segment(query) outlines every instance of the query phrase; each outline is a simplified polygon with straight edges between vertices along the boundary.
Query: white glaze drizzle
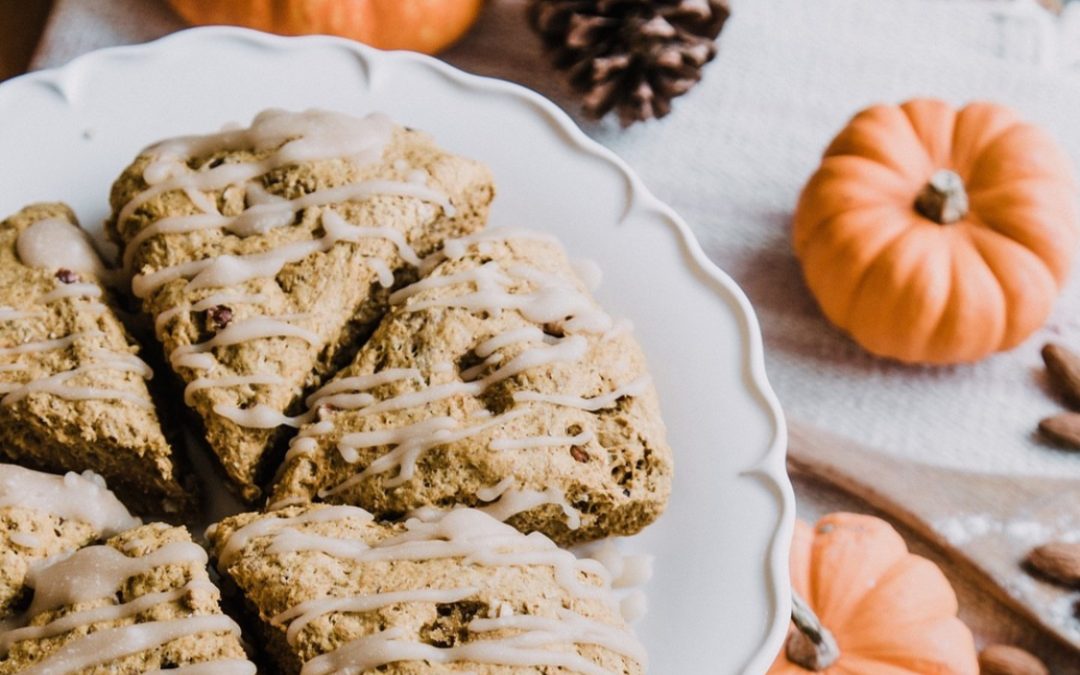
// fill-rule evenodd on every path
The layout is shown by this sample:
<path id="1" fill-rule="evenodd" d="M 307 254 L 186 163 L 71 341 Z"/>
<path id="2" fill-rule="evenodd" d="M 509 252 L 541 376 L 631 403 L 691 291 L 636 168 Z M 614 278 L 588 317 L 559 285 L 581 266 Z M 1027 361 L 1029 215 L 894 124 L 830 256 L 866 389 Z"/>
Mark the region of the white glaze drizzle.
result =
<path id="1" fill-rule="evenodd" d="M 167 323 L 173 318 L 182 313 L 191 313 L 203 311 L 219 305 L 256 304 L 266 302 L 269 297 L 258 294 L 243 294 L 227 292 L 218 292 L 200 300 L 188 307 L 179 306 L 171 308 L 160 313 L 155 318 L 155 331 L 159 336 Z"/>
<path id="2" fill-rule="evenodd" d="M 213 409 L 216 414 L 225 418 L 240 426 L 258 429 L 271 429 L 283 426 L 298 428 L 310 421 L 312 417 L 311 412 L 295 416 L 288 416 L 262 402 L 248 408 L 221 404 L 214 405 Z"/>
<path id="3" fill-rule="evenodd" d="M 8 537 L 13 544 L 29 549 L 35 549 L 41 547 L 42 543 L 41 538 L 32 533 L 26 532 L 17 531 L 9 533 Z"/>
<path id="4" fill-rule="evenodd" d="M 206 552 L 199 546 L 189 541 L 175 541 L 167 544 L 142 557 L 130 557 L 110 546 L 102 545 L 85 547 L 67 557 L 45 566 L 32 569 L 27 577 L 27 585 L 36 590 L 27 614 L 33 616 L 62 607 L 113 596 L 126 580 L 134 576 L 147 573 L 159 566 L 188 563 L 203 567 L 207 561 Z"/>
<path id="5" fill-rule="evenodd" d="M 169 355 L 170 364 L 175 368 L 184 367 L 192 368 L 187 357 L 191 355 L 204 354 L 217 347 L 234 345 L 256 339 L 274 337 L 292 337 L 301 339 L 312 345 L 320 344 L 320 336 L 315 332 L 272 317 L 257 316 L 231 323 L 206 342 L 178 346 Z"/>
<path id="6" fill-rule="evenodd" d="M 315 516 L 321 512 L 349 507 L 328 507 L 289 518 L 263 518 L 234 531 L 222 546 L 221 560 L 233 561 L 254 537 L 273 537 L 264 554 L 286 554 L 299 551 L 319 551 L 338 558 L 368 561 L 421 561 L 460 557 L 465 563 L 491 567 L 531 565 L 550 566 L 558 583 L 573 596 L 611 601 L 607 571 L 596 561 L 579 559 L 540 534 L 524 535 L 475 509 L 456 509 L 430 522 L 407 521 L 405 533 L 369 545 L 360 539 L 346 539 L 297 531 L 297 524 L 335 519 Z M 566 648 L 580 644 L 597 645 L 645 664 L 645 652 L 631 634 L 620 626 L 599 622 L 567 610 L 559 610 L 556 618 L 516 615 L 504 606 L 494 618 L 473 619 L 467 629 L 476 635 L 506 630 L 515 632 L 507 637 L 469 641 L 451 648 L 440 648 L 406 639 L 404 629 L 396 628 L 357 639 L 307 662 L 301 673 L 318 675 L 334 672 L 359 672 L 397 661 L 426 660 L 437 664 L 458 661 L 521 666 L 561 666 L 592 675 L 610 675 L 591 661 Z M 405 590 L 362 597 L 318 598 L 306 601 L 277 615 L 272 621 L 278 626 L 290 621 L 286 636 L 291 643 L 312 619 L 329 613 L 370 611 L 400 602 L 455 602 L 473 595 L 475 588 Z M 599 587 L 578 579 L 582 572 L 600 577 Z"/>
<path id="7" fill-rule="evenodd" d="M 559 394 L 548 394 L 532 391 L 522 391 L 514 392 L 513 397 L 516 402 L 542 402 L 589 411 L 596 411 L 614 406 L 621 397 L 641 396 L 646 390 L 651 382 L 651 377 L 647 374 L 638 377 L 608 393 L 588 398 L 576 396 Z"/>
<path id="8" fill-rule="evenodd" d="M 13 321 L 28 318 L 35 318 L 45 316 L 46 312 L 42 310 L 26 310 L 18 309 L 7 306 L 0 306 L 0 321 Z"/>
<path id="9" fill-rule="evenodd" d="M 0 507 L 17 507 L 35 510 L 65 519 L 85 522 L 103 537 L 109 537 L 139 525 L 140 521 L 132 516 L 118 499 L 105 486 L 104 479 L 91 472 L 85 472 L 81 475 L 73 472 L 61 476 L 38 472 L 9 464 L 0 464 Z"/>
<path id="10" fill-rule="evenodd" d="M 0 348 L 0 356 L 5 356 L 65 349 L 71 346 L 78 340 L 83 338 L 104 336 L 104 332 L 97 330 L 89 330 L 71 334 L 60 338 L 30 341 L 16 346 Z"/>
<path id="11" fill-rule="evenodd" d="M 375 593 L 363 596 L 318 598 L 306 601 L 274 616 L 270 621 L 271 625 L 280 626 L 288 625 L 286 639 L 290 644 L 294 644 L 300 632 L 313 620 L 326 614 L 342 612 L 368 612 L 395 604 L 412 602 L 451 603 L 460 601 L 478 592 L 478 588 L 465 588 L 437 589 L 421 589 Z"/>
<path id="12" fill-rule="evenodd" d="M 195 590 L 216 592 L 216 588 L 207 580 L 193 580 L 184 586 L 170 591 L 147 593 L 126 603 L 109 605 L 68 613 L 43 625 L 25 626 L 0 634 L 0 656 L 5 655 L 16 642 L 27 640 L 41 640 L 55 636 L 88 624 L 113 621 L 130 617 L 164 603 L 179 601 Z M 80 572 L 74 569 L 75 575 Z"/>
<path id="13" fill-rule="evenodd" d="M 231 565 L 251 540 L 265 536 L 272 536 L 284 529 L 297 525 L 352 519 L 361 524 L 373 521 L 373 517 L 369 512 L 358 507 L 343 505 L 335 505 L 307 511 L 296 516 L 285 518 L 260 518 L 232 532 L 218 552 L 218 568 L 223 571 Z M 211 536 L 216 526 L 211 526 L 207 531 L 208 536 Z"/>
<path id="14" fill-rule="evenodd" d="M 219 660 L 185 665 L 177 668 L 161 669 L 150 671 L 143 675 L 256 675 L 257 671 L 256 666 L 249 661 L 240 659 L 221 659 Z"/>
<path id="15" fill-rule="evenodd" d="M 383 454 L 360 472 L 333 487 L 320 489 L 319 496 L 325 498 L 339 493 L 362 481 L 369 476 L 388 472 L 396 468 L 398 472 L 396 476 L 385 481 L 386 488 L 403 484 L 412 478 L 420 455 L 432 448 L 460 441 L 524 415 L 525 410 L 512 410 L 469 426 L 462 426 L 457 420 L 447 417 L 434 417 L 411 426 L 389 431 L 396 434 L 393 438 L 401 440 L 389 451 Z M 343 435 L 338 446 L 343 458 L 356 457 L 355 453 L 358 448 L 385 444 L 371 441 L 380 437 L 366 435 L 380 433 L 377 431 Z"/>
<path id="16" fill-rule="evenodd" d="M 223 632 L 239 635 L 241 630 L 230 617 L 221 614 L 193 616 L 177 619 L 130 625 L 98 631 L 68 642 L 44 659 L 21 671 L 22 675 L 54 675 L 60 673 L 78 673 L 88 668 L 151 649 L 183 637 L 204 633 Z"/>
<path id="17" fill-rule="evenodd" d="M 193 592 L 204 591 L 213 593 L 217 590 L 207 578 L 195 578 L 180 588 L 144 594 L 125 603 L 115 604 L 115 598 L 127 580 L 166 565 L 192 564 L 202 570 L 207 560 L 206 551 L 190 541 L 177 541 L 166 544 L 143 556 L 131 557 L 112 547 L 103 545 L 86 547 L 68 556 L 31 569 L 25 582 L 35 591 L 26 615 L 0 637 L 0 654 L 4 654 L 17 642 L 25 640 L 41 640 L 97 623 L 126 619 L 148 611 L 163 604 L 180 601 Z M 22 672 L 46 674 L 71 673 L 156 647 L 181 637 L 206 632 L 228 632 L 239 635 L 239 628 L 225 615 L 207 615 L 160 621 L 149 621 L 95 631 L 72 639 Z M 28 626 L 30 618 L 62 608 L 109 599 L 111 604 L 66 613 L 44 625 Z"/>
<path id="18" fill-rule="evenodd" d="M 154 158 L 143 171 L 143 177 L 150 186 L 122 207 L 118 215 L 118 223 L 127 221 L 138 207 L 157 196 L 173 190 L 218 190 L 234 184 L 241 184 L 280 167 L 301 162 L 345 158 L 358 165 L 369 164 L 380 157 L 394 130 L 394 124 L 385 116 L 375 115 L 359 118 L 344 114 L 317 110 L 295 113 L 278 110 L 267 110 L 256 116 L 249 128 L 227 131 L 215 134 L 177 138 L 159 143 L 146 150 Z M 263 160 L 238 163 L 224 163 L 205 171 L 193 172 L 186 164 L 190 158 L 221 151 L 246 150 L 268 154 Z"/>
<path id="19" fill-rule="evenodd" d="M 91 298 L 100 298 L 103 294 L 102 290 L 97 284 L 85 282 L 78 282 L 69 284 L 60 283 L 53 290 L 38 298 L 36 302 L 42 304 L 48 304 L 56 301 L 62 299 L 74 297 Z"/>
<path id="20" fill-rule="evenodd" d="M 189 382 L 184 388 L 184 401 L 186 405 L 193 405 L 195 392 L 209 388 L 215 388 L 251 385 L 285 385 L 285 380 L 278 375 L 270 374 L 253 374 L 251 375 L 232 375 L 215 378 L 199 377 Z"/>
<path id="21" fill-rule="evenodd" d="M 157 288 L 176 279 L 185 279 L 187 290 L 238 285 L 254 279 L 276 276 L 285 265 L 299 261 L 314 253 L 327 251 L 339 242 L 357 242 L 368 237 L 391 241 L 405 264 L 419 265 L 421 260 L 400 231 L 390 227 L 363 227 L 350 224 L 330 206 L 344 202 L 364 200 L 380 195 L 407 197 L 439 205 L 447 217 L 454 216 L 454 208 L 446 195 L 427 186 L 427 172 L 409 171 L 405 181 L 372 179 L 320 190 L 290 200 L 270 194 L 254 179 L 280 167 L 299 162 L 341 158 L 358 166 L 378 162 L 396 127 L 384 116 L 372 115 L 361 119 L 338 113 L 314 110 L 301 113 L 266 111 L 257 116 L 249 129 L 169 140 L 147 149 L 152 158 L 142 175 L 149 186 L 120 209 L 117 220 L 125 223 L 142 204 L 171 190 L 182 190 L 201 213 L 160 219 L 141 229 L 126 245 L 122 255 L 125 270 L 130 270 L 139 247 L 151 238 L 163 234 L 219 229 L 240 237 L 256 236 L 293 223 L 297 213 L 310 208 L 319 208 L 324 235 L 316 239 L 288 242 L 262 252 L 240 255 L 226 255 L 190 261 L 132 277 L 133 294 L 145 299 Z M 306 420 L 293 418 L 261 405 L 246 410 L 222 405 L 216 412 L 242 426 L 269 428 L 283 424 L 297 426 Z M 246 162 L 225 162 L 201 172 L 189 168 L 189 159 L 217 151 L 249 149 L 264 157 Z M 206 192 L 223 189 L 240 185 L 246 190 L 247 208 L 237 216 L 223 216 Z M 186 368 L 211 367 L 214 361 L 202 355 L 206 350 L 187 348 L 169 356 L 175 368 L 178 358 Z M 388 288 L 394 284 L 393 268 L 382 258 L 366 258 L 381 285 Z M 155 328 L 160 331 L 179 309 L 173 308 L 155 318 Z M 299 335 L 279 332 L 276 336 Z M 265 334 L 247 338 L 273 337 Z"/>
<path id="22" fill-rule="evenodd" d="M 104 282 L 114 281 L 115 273 L 105 267 L 93 246 L 86 232 L 64 218 L 45 218 L 31 224 L 19 233 L 16 243 L 16 252 L 21 262 L 26 266 L 43 269 L 66 269 L 76 272 L 89 274 Z"/>
<path id="23" fill-rule="evenodd" d="M 137 365 L 126 359 L 116 359 L 87 364 L 51 375 L 35 379 L 23 384 L 0 384 L 0 393 L 6 393 L 0 401 L 3 406 L 12 405 L 35 393 L 45 393 L 71 401 L 92 400 L 118 400 L 125 401 L 144 408 L 151 409 L 153 405 L 149 397 L 128 391 L 97 387 L 81 387 L 66 385 L 67 381 L 76 376 L 97 370 L 109 370 L 135 373 L 145 377 L 149 367 L 141 362 Z"/>
<path id="24" fill-rule="evenodd" d="M 446 260 L 456 260 L 461 258 L 473 247 L 481 248 L 484 243 L 506 242 L 514 239 L 518 239 L 547 242 L 561 248 L 561 243 L 553 236 L 549 234 L 521 228 L 498 227 L 478 231 L 466 236 L 447 240 L 439 250 L 424 258 L 420 266 L 420 275 L 427 275 L 435 266 Z"/>
<path id="25" fill-rule="evenodd" d="M 578 529 L 581 523 L 580 512 L 567 501 L 564 492 L 556 486 L 550 486 L 542 491 L 530 489 L 516 489 L 511 487 L 517 479 L 510 475 L 497 484 L 477 490 L 476 497 L 482 501 L 491 503 L 478 509 L 499 521 L 504 522 L 515 515 L 546 504 L 558 505 L 566 517 L 566 526 L 572 530 Z"/>
<path id="26" fill-rule="evenodd" d="M 146 298 L 158 288 L 176 279 L 187 279 L 187 290 L 237 285 L 253 279 L 275 277 L 286 264 L 298 262 L 315 253 L 328 251 L 339 242 L 357 242 L 366 238 L 387 238 L 397 246 L 398 252 L 407 263 L 416 264 L 420 262 L 400 231 L 389 227 L 360 226 L 351 224 L 330 208 L 324 208 L 321 219 L 325 234 L 318 238 L 295 241 L 261 252 L 242 255 L 225 254 L 220 256 L 189 261 L 143 274 L 136 274 L 132 280 L 132 291 L 138 298 Z M 421 192 L 416 186 L 408 188 L 412 192 Z M 309 197 L 320 193 L 312 193 Z"/>

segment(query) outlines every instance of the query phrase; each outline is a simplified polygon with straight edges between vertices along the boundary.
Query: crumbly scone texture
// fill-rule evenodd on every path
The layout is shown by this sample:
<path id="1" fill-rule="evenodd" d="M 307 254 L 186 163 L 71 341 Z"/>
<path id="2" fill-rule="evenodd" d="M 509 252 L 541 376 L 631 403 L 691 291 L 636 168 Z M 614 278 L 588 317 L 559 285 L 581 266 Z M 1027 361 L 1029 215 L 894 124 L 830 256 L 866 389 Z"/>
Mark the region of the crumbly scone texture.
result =
<path id="1" fill-rule="evenodd" d="M 47 392 L 34 392 L 12 403 L 0 400 L 0 453 L 15 462 L 33 468 L 58 472 L 91 470 L 102 475 L 130 507 L 143 513 L 172 514 L 193 509 L 193 495 L 183 487 L 177 461 L 154 410 L 123 399 L 68 400 Z M 41 305 L 39 298 L 65 285 L 58 269 L 40 269 L 21 264 L 16 247 L 20 231 L 45 218 L 60 218 L 75 223 L 74 213 L 65 205 L 48 203 L 29 206 L 0 223 L 0 306 L 36 312 L 36 316 L 0 321 L 0 347 L 15 347 L 22 344 L 83 334 L 67 347 L 0 356 L 0 364 L 11 368 L 0 370 L 0 385 L 8 385 L 5 389 L 93 363 L 102 350 L 134 355 L 139 349 L 114 312 L 108 290 L 89 274 L 78 273 L 78 282 L 95 284 L 103 291 L 100 298 L 68 297 Z M 139 373 L 102 368 L 79 373 L 65 382 L 67 386 L 123 391 L 150 402 L 146 384 Z"/>
<path id="2" fill-rule="evenodd" d="M 540 531 L 562 545 L 636 532 L 655 520 L 665 507 L 671 489 L 672 458 L 654 389 L 649 382 L 635 395 L 622 396 L 609 406 L 593 411 L 543 401 L 515 402 L 514 395 L 526 391 L 585 398 L 603 396 L 647 374 L 645 358 L 631 334 L 617 329 L 606 333 L 582 333 L 588 344 L 583 358 L 540 364 L 487 387 L 480 395 L 458 394 L 393 411 L 319 409 L 320 423 L 330 429 L 314 434 L 315 450 L 291 453 L 270 502 L 293 503 L 320 499 L 359 506 L 383 518 L 395 518 L 421 507 L 485 506 L 479 495 L 497 485 L 519 491 L 559 491 L 567 504 L 546 503 L 512 516 L 507 522 L 523 531 Z M 361 376 L 396 368 L 419 370 L 420 378 L 399 379 L 367 390 L 378 401 L 463 381 L 462 373 L 480 362 L 474 349 L 485 340 L 530 326 L 543 329 L 552 342 L 570 335 L 562 325 L 538 325 L 513 308 L 495 312 L 439 305 L 446 298 L 476 291 L 472 281 L 432 286 L 395 305 L 354 362 L 337 377 Z M 338 443 L 348 434 L 405 427 L 438 417 L 450 417 L 461 427 L 487 424 L 498 416 L 524 409 L 522 413 L 462 439 L 427 449 L 418 456 L 412 478 L 398 485 L 387 485 L 399 476 L 396 467 L 355 480 L 356 475 L 395 447 L 391 445 L 357 448 L 355 462 L 346 461 Z M 511 238 L 482 242 L 457 259 L 444 261 L 430 273 L 430 278 L 449 277 L 492 263 L 506 269 L 520 263 L 569 283 L 588 298 L 588 292 L 556 242 L 537 238 Z M 516 449 L 492 449 L 495 440 L 581 436 L 591 438 L 581 443 L 554 442 Z M 539 343 L 511 343 L 494 352 L 502 359 L 468 376 L 480 379 Z M 533 291 L 531 283 L 518 280 L 508 287 L 511 294 Z M 572 528 L 564 509 L 567 505 L 580 513 L 580 526 Z"/>
<path id="3" fill-rule="evenodd" d="M 505 604 L 517 615 L 555 618 L 568 609 L 586 618 L 627 629 L 617 611 L 598 597 L 577 598 L 558 585 L 553 567 L 546 565 L 483 566 L 457 558 L 419 560 L 378 560 L 352 561 L 316 551 L 271 552 L 272 536 L 256 536 L 249 539 L 226 567 L 220 569 L 226 579 L 224 588 L 238 592 L 272 662 L 271 669 L 284 675 L 298 674 L 303 664 L 352 640 L 391 628 L 405 629 L 401 639 L 444 648 L 472 640 L 504 638 L 512 634 L 504 629 L 477 636 L 466 627 L 474 618 L 496 617 Z M 477 588 L 477 593 L 455 603 L 401 602 L 368 612 L 333 612 L 317 617 L 300 630 L 292 644 L 286 638 L 287 623 L 271 621 L 275 616 L 305 601 L 323 598 L 343 598 L 417 589 L 452 589 Z M 473 673 L 480 675 L 569 675 L 575 671 L 553 666 L 536 667 L 484 664 L 464 661 L 439 664 L 425 661 L 401 661 L 379 667 L 377 672 L 398 675 Z M 345 517 L 289 526 L 297 532 L 331 538 L 359 541 L 372 546 L 405 532 L 403 525 Z M 281 509 L 270 513 L 249 513 L 227 518 L 208 532 L 213 556 L 219 556 L 232 532 L 257 521 L 291 517 L 326 508 L 325 504 Z M 641 675 L 645 670 L 634 660 L 596 645 L 576 644 L 576 652 L 612 674 Z M 579 572 L 579 581 L 600 586 L 602 581 L 588 573 Z"/>
<path id="4" fill-rule="evenodd" d="M 99 534 L 91 525 L 85 522 L 61 517 L 32 509 L 10 506 L 0 508 L 0 620 L 7 619 L 22 609 L 28 599 L 29 590 L 25 586 L 26 575 L 32 565 L 52 556 L 72 551 L 95 541 Z"/>
<path id="5" fill-rule="evenodd" d="M 82 625 L 54 636 L 15 642 L 6 655 L 0 657 L 0 675 L 17 673 L 46 658 L 64 646 L 94 632 L 136 624 L 145 624 L 204 615 L 220 615 L 219 592 L 209 584 L 208 572 L 204 565 L 192 561 L 155 567 L 150 572 L 129 578 L 116 596 L 80 603 L 41 613 L 30 620 L 29 626 L 41 626 L 70 613 L 116 604 L 130 602 L 147 594 L 174 591 L 193 581 L 207 582 L 202 586 L 193 588 L 177 601 L 160 603 L 131 617 Z M 181 637 L 153 648 L 80 670 L 85 675 L 104 675 L 110 673 L 140 673 L 226 659 L 245 659 L 246 655 L 239 637 L 231 632 L 204 632 Z M 105 544 L 131 557 L 145 556 L 173 542 L 191 542 L 187 529 L 154 523 L 129 530 L 108 540 Z"/>
<path id="6" fill-rule="evenodd" d="M 254 279 L 235 286 L 191 290 L 183 278 L 170 281 L 143 299 L 142 309 L 154 318 L 173 307 L 187 308 L 213 294 L 260 296 L 259 302 L 228 303 L 232 322 L 258 316 L 288 316 L 291 324 L 313 331 L 320 337 L 316 345 L 295 337 L 260 338 L 213 349 L 217 364 L 212 373 L 181 367 L 176 371 L 187 384 L 200 376 L 223 377 L 268 373 L 280 377 L 279 383 L 202 388 L 193 393 L 191 404 L 204 423 L 206 436 L 228 475 L 251 501 L 261 496 L 261 484 L 274 474 L 287 428 L 260 429 L 241 426 L 214 412 L 217 406 L 248 408 L 258 403 L 290 415 L 302 412 L 304 395 L 347 362 L 384 313 L 390 289 L 381 287 L 377 272 L 365 259 L 377 258 L 388 264 L 399 282 L 408 282 L 414 274 L 390 240 L 375 236 L 355 242 L 338 242 L 326 252 L 311 254 L 299 262 L 288 264 L 273 278 Z M 185 262 L 223 255 L 251 254 L 322 236 L 321 213 L 329 207 L 353 225 L 394 228 L 420 256 L 432 252 L 447 238 L 464 235 L 483 227 L 494 191 L 491 175 L 483 164 L 445 153 L 425 133 L 397 128 L 380 161 L 358 168 L 345 159 L 310 161 L 274 169 L 257 180 L 264 192 L 289 199 L 367 179 L 406 180 L 416 171 L 427 172 L 428 186 L 447 195 L 456 210 L 450 218 L 437 206 L 415 198 L 382 194 L 362 200 L 301 209 L 293 226 L 277 227 L 263 234 L 240 237 L 218 229 L 155 235 L 138 246 L 133 258 L 133 271 L 145 274 Z M 106 228 L 111 238 L 123 247 L 143 229 L 164 218 L 196 214 L 200 210 L 183 191 L 168 191 L 142 204 L 123 222 L 115 222 L 124 205 L 148 187 L 142 173 L 154 157 L 143 153 L 113 184 L 111 200 L 115 215 Z M 156 329 L 167 355 L 178 347 L 210 340 L 220 327 L 206 312 L 181 311 Z M 254 198 L 240 185 L 205 193 L 225 216 L 242 214 Z M 271 153 L 231 150 L 194 158 L 189 163 L 190 170 L 202 172 L 225 163 L 256 161 Z"/>

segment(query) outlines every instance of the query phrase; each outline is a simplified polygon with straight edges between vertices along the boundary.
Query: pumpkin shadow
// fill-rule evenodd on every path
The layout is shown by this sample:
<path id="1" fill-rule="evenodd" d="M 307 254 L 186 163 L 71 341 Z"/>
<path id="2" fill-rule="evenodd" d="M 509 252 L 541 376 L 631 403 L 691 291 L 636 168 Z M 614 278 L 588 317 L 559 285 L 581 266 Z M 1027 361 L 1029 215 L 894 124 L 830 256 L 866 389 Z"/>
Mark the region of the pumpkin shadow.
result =
<path id="1" fill-rule="evenodd" d="M 765 344 L 767 365 L 774 360 L 810 362 L 822 372 L 843 373 L 852 377 L 861 377 L 871 373 L 935 379 L 954 377 L 970 370 L 962 367 L 907 364 L 875 355 L 867 351 L 827 319 L 805 283 L 801 267 L 793 252 L 790 240 L 791 212 L 786 210 L 762 214 L 757 218 L 770 233 L 764 243 L 755 243 L 753 247 L 733 245 L 728 242 L 705 242 L 704 247 L 710 258 L 735 279 L 750 300 L 758 316 Z M 774 372 L 783 377 L 781 368 L 773 368 Z"/>

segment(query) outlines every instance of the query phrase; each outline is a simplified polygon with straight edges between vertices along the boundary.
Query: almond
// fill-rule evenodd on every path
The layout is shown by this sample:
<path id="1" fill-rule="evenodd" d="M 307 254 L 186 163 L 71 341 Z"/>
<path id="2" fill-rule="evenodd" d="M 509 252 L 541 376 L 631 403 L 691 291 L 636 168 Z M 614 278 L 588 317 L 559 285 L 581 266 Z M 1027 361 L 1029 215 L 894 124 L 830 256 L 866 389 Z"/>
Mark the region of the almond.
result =
<path id="1" fill-rule="evenodd" d="M 1080 587 L 1080 542 L 1051 542 L 1035 548 L 1028 555 L 1026 562 L 1030 567 L 1043 576 L 1065 585 Z"/>
<path id="2" fill-rule="evenodd" d="M 1080 356 L 1068 348 L 1058 343 L 1048 343 L 1043 348 L 1041 353 L 1051 382 L 1054 387 L 1064 398 L 1069 405 L 1075 409 L 1080 410 Z"/>
<path id="3" fill-rule="evenodd" d="M 1014 646 L 997 644 L 986 647 L 979 655 L 980 675 L 1049 675 L 1049 670 L 1041 660 L 1029 652 Z"/>
<path id="4" fill-rule="evenodd" d="M 1080 413 L 1067 412 L 1043 419 L 1038 426 L 1039 431 L 1050 440 L 1066 448 L 1073 449 L 1080 449 Z"/>

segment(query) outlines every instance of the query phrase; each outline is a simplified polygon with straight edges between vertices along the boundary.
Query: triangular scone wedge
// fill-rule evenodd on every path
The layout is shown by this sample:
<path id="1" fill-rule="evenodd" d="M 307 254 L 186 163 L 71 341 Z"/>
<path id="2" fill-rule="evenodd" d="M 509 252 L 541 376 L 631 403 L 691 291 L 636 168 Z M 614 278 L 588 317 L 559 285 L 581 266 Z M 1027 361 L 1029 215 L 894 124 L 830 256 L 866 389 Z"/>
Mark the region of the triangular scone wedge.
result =
<path id="1" fill-rule="evenodd" d="M 110 294 L 101 282 L 113 273 L 103 267 L 85 233 L 77 227 L 72 211 L 62 204 L 36 204 L 0 222 L 0 453 L 21 464 L 57 472 L 90 470 L 102 475 L 129 505 L 139 513 L 172 514 L 193 508 L 193 496 L 181 486 L 176 458 L 161 428 L 144 379 L 151 377 L 150 367 L 136 356 L 138 349 L 110 305 Z"/>
<path id="2" fill-rule="evenodd" d="M 418 282 L 395 293 L 391 311 L 350 367 L 308 399 L 320 418 L 294 438 L 271 502 L 281 504 L 318 500 L 362 506 L 382 518 L 395 518 L 424 507 L 480 506 L 524 531 L 539 530 L 562 544 L 635 533 L 654 520 L 666 506 L 672 479 L 672 457 L 643 355 L 625 322 L 615 322 L 597 306 L 556 241 L 541 235 L 493 230 L 445 244 L 446 259 Z"/>
<path id="3" fill-rule="evenodd" d="M 81 475 L 72 472 L 62 476 L 34 471 L 10 464 L 0 464 L 0 622 L 10 618 L 27 599 L 26 575 L 31 567 L 50 557 L 65 554 L 101 539 L 110 537 L 140 524 L 105 486 L 103 479 L 89 472 Z"/>
<path id="4" fill-rule="evenodd" d="M 361 119 L 330 112 L 288 113 L 270 110 L 258 116 L 250 129 L 166 141 L 144 151 L 113 185 L 111 235 L 122 247 L 125 266 L 133 273 L 132 290 L 156 324 L 156 332 L 174 369 L 186 383 L 185 399 L 202 418 L 209 443 L 245 497 L 254 500 L 280 460 L 281 442 L 300 421 L 291 417 L 302 411 L 304 395 L 350 358 L 384 312 L 390 288 L 415 276 L 413 265 L 447 239 L 482 228 L 494 192 L 490 172 L 479 163 L 442 152 L 425 133 L 399 127 L 380 115 Z"/>
<path id="5" fill-rule="evenodd" d="M 486 675 L 520 675 L 524 673 L 602 673 L 639 675 L 645 672 L 645 652 L 623 620 L 611 590 L 609 573 L 594 560 L 581 560 L 538 533 L 527 536 L 481 512 L 465 508 L 438 515 L 430 522 L 378 523 L 363 509 L 346 506 L 308 505 L 263 514 L 251 513 L 230 517 L 207 531 L 218 569 L 241 594 L 265 649 L 281 674 L 324 675 L 337 672 L 418 675 L 422 673 L 482 673 Z"/>
<path id="6" fill-rule="evenodd" d="M 217 675 L 255 675 L 256 669 L 244 653 L 238 625 L 220 611 L 218 590 L 209 579 L 205 549 L 194 543 L 186 529 L 153 522 L 110 538 L 105 544 L 82 548 L 69 556 L 34 568 L 27 579 L 34 589 L 29 608 L 0 633 L 0 675 L 19 673 L 79 673 L 85 675 L 105 675 L 111 673 L 213 673 Z"/>

